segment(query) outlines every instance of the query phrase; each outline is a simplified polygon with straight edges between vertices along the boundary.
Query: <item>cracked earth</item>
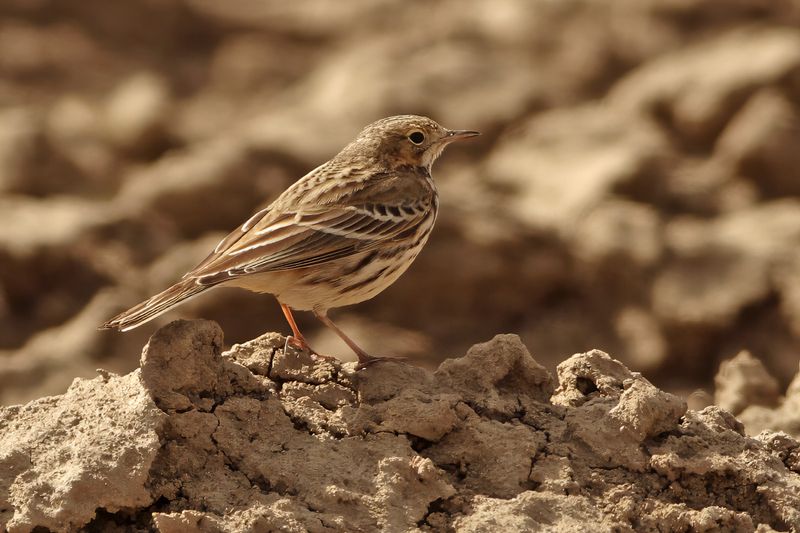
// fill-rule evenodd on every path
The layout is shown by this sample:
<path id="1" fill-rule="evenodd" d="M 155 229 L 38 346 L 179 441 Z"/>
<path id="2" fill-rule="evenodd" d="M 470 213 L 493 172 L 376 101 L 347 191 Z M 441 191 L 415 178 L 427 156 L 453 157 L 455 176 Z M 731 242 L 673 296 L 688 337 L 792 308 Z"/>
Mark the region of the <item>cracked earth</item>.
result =
<path id="1" fill-rule="evenodd" d="M 356 373 L 353 365 L 320 360 L 285 347 L 285 338 L 272 332 L 222 353 L 222 330 L 212 321 L 176 321 L 156 332 L 143 351 L 140 369 L 123 376 L 102 372 L 92 380 L 76 379 L 66 394 L 0 409 L 0 528 L 22 533 L 41 527 L 54 531 L 271 531 L 489 531 L 506 530 L 577 531 L 590 522 L 602 531 L 782 531 L 800 528 L 800 444 L 786 434 L 766 431 L 749 438 L 734 416 L 717 407 L 688 411 L 684 401 L 657 388 L 600 350 L 577 354 L 560 364 L 556 379 L 532 357 L 516 335 L 502 335 L 470 349 L 465 356 L 444 361 L 434 373 L 407 364 L 384 363 Z"/>

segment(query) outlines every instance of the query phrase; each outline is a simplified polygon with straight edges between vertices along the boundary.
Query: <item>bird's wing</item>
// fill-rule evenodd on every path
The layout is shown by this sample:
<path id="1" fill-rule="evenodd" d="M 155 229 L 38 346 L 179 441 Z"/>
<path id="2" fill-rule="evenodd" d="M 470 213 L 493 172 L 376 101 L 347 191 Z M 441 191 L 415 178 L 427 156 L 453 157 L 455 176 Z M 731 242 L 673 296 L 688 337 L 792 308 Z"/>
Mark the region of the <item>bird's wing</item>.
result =
<path id="1" fill-rule="evenodd" d="M 246 274 L 301 268 L 316 265 L 365 251 L 413 232 L 430 213 L 433 205 L 433 192 L 414 176 L 410 177 L 398 174 L 384 174 L 356 182 L 352 187 L 343 187 L 334 180 L 317 186 L 314 192 L 316 196 L 312 201 L 305 197 L 285 193 L 269 207 L 257 213 L 243 225 L 220 242 L 212 254 L 186 275 L 201 284 L 213 284 Z"/>
<path id="2" fill-rule="evenodd" d="M 244 237 L 252 226 L 263 218 L 269 213 L 270 206 L 260 210 L 253 215 L 243 224 L 232 231 L 221 240 L 216 246 L 213 251 L 191 270 L 182 276 L 182 279 L 196 277 L 196 273 L 205 271 L 210 264 L 216 261 L 229 249 Z"/>

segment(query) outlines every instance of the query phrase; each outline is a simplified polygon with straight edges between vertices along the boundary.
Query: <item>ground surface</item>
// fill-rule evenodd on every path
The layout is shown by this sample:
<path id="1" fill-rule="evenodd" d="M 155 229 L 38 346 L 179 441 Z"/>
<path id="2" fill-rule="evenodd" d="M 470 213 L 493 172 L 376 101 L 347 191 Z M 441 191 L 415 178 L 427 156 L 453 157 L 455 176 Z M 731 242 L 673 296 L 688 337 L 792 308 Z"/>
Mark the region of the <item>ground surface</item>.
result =
<path id="1" fill-rule="evenodd" d="M 748 437 L 741 422 L 716 406 L 692 412 L 680 398 L 662 391 L 600 350 L 574 355 L 559 365 L 557 379 L 535 361 L 516 335 L 499 335 L 470 349 L 464 357 L 444 361 L 434 373 L 398 362 L 376 365 L 364 371 L 284 349 L 285 337 L 270 333 L 222 353 L 223 333 L 214 321 L 175 321 L 154 334 L 142 353 L 141 368 L 122 376 L 103 371 L 94 379 L 77 379 L 65 394 L 0 409 L 0 528 L 16 533 L 43 527 L 51 530 L 201 532 L 236 531 L 583 531 L 591 523 L 591 531 L 787 531 L 800 529 L 800 443 L 784 433 L 767 431 Z M 756 374 L 743 355 L 718 382 L 739 405 L 764 380 L 739 378 Z"/>

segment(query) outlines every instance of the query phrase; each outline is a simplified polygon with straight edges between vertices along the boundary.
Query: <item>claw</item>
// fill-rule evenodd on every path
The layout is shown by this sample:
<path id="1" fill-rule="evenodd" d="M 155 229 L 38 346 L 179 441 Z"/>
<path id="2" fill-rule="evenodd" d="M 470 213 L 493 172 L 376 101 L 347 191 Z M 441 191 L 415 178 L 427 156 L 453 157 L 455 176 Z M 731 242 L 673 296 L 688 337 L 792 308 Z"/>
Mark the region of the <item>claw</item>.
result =
<path id="1" fill-rule="evenodd" d="M 356 366 L 356 370 L 362 370 L 371 366 L 378 363 L 391 362 L 395 362 L 403 364 L 408 364 L 405 357 L 381 357 L 371 356 L 367 354 L 359 354 L 359 358 L 358 363 Z"/>
<path id="2" fill-rule="evenodd" d="M 283 351 L 286 352 L 288 346 L 292 346 L 296 350 L 309 353 L 316 361 L 323 361 L 340 363 L 339 359 L 335 357 L 318 353 L 313 349 L 303 337 L 287 336 Z"/>
<path id="3" fill-rule="evenodd" d="M 314 354 L 315 352 L 305 340 L 303 337 L 287 336 L 285 345 L 284 350 L 289 345 L 296 349 L 300 351 L 307 351 L 310 353 Z"/>

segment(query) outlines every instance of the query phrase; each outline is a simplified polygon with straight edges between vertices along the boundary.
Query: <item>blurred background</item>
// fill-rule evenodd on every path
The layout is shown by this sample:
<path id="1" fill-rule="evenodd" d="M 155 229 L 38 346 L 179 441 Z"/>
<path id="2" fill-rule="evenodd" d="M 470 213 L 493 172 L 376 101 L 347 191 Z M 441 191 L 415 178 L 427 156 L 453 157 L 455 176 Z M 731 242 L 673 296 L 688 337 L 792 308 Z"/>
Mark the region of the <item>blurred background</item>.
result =
<path id="1" fill-rule="evenodd" d="M 267 331 L 289 332 L 275 300 L 234 289 L 216 289 L 129 333 L 98 332 L 96 326 L 112 315 L 165 288 L 206 255 L 219 239 L 302 175 L 335 154 L 369 122 L 395 113 L 427 114 L 449 128 L 480 129 L 484 136 L 450 148 L 433 169 L 443 200 L 438 223 L 425 250 L 401 280 L 374 300 L 332 314 L 350 335 L 376 354 L 403 355 L 430 367 L 502 332 L 519 333 L 536 358 L 551 368 L 574 352 L 600 347 L 666 389 L 684 394 L 709 385 L 721 361 L 747 347 L 784 385 L 795 375 L 800 355 L 800 3 L 789 0 L 621 0 L 613 2 L 527 0 L 292 2 L 252 0 L 128 0 L 4 0 L 0 6 L 0 403 L 13 403 L 64 391 L 74 377 L 94 375 L 97 367 L 123 373 L 137 367 L 141 347 L 158 326 L 180 317 L 212 318 L 222 324 L 228 346 Z M 320 352 L 350 357 L 348 349 L 307 314 L 298 313 L 300 325 Z"/>

